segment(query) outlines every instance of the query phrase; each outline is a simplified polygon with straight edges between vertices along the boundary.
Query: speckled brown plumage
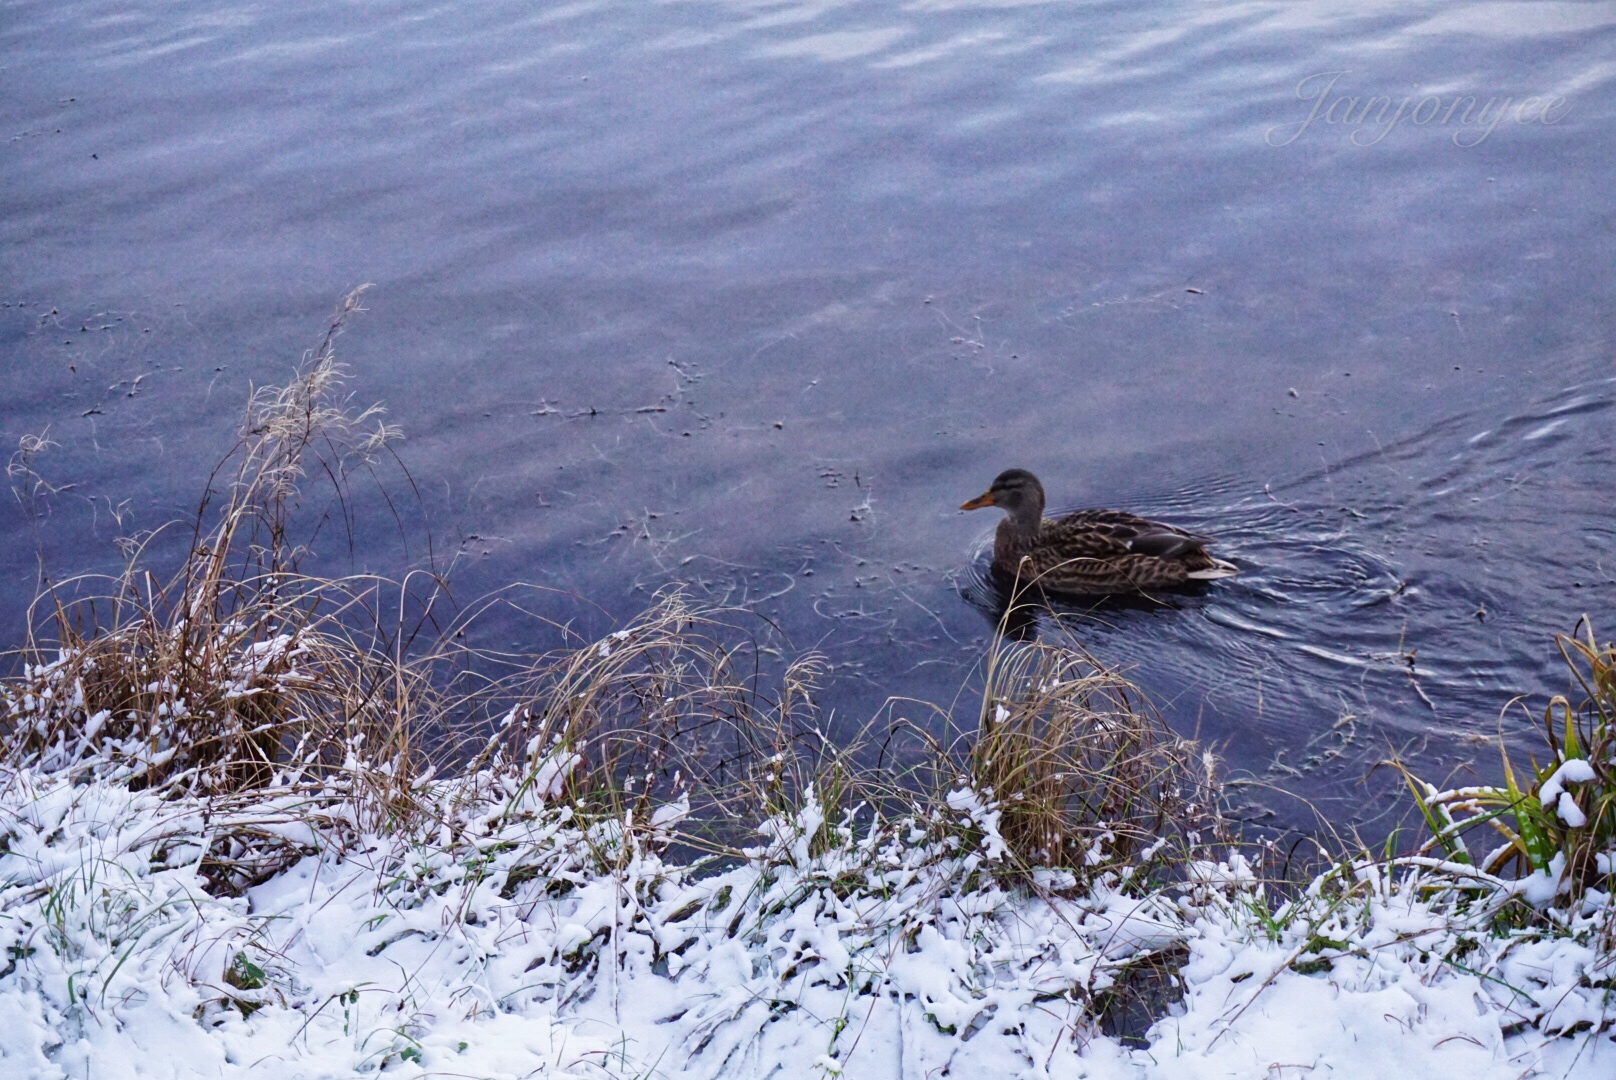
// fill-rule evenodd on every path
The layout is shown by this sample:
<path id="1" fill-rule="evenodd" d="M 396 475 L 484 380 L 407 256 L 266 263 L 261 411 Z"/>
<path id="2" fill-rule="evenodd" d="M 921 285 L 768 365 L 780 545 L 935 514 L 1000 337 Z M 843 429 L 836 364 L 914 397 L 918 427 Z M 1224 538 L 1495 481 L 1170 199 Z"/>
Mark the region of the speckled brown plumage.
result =
<path id="1" fill-rule="evenodd" d="M 1042 518 L 1045 496 L 1041 483 L 1028 471 L 1013 469 L 1000 474 L 986 494 L 961 506 L 964 510 L 997 505 L 1007 512 L 995 535 L 993 568 L 997 576 L 1050 591 L 1089 595 L 1146 591 L 1183 585 L 1187 582 L 1233 576 L 1238 568 L 1206 553 L 1212 539 L 1118 510 L 1081 510 L 1056 519 Z"/>

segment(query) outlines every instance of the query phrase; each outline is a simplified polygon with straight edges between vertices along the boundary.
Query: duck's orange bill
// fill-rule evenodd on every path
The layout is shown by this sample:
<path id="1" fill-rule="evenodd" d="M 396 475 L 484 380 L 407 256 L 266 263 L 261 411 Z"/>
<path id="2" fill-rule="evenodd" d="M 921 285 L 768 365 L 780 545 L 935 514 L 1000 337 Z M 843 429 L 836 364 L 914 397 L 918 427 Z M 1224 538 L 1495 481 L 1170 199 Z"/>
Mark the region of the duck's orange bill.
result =
<path id="1" fill-rule="evenodd" d="M 972 510 L 997 505 L 990 490 L 979 497 L 963 504 L 960 507 L 961 510 Z"/>

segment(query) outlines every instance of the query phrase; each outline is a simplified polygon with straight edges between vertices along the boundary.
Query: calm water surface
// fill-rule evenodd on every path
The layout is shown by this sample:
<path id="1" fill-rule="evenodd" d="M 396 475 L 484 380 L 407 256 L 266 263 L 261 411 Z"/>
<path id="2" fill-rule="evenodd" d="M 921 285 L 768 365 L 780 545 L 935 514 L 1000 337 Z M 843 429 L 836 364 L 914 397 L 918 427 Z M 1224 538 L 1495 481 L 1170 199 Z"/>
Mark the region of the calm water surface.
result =
<path id="1" fill-rule="evenodd" d="M 1041 474 L 1055 504 L 1131 508 L 1216 534 L 1244 576 L 1161 606 L 1111 607 L 1068 621 L 1097 656 L 1128 666 L 1177 726 L 1215 741 L 1236 773 L 1314 798 L 1337 820 L 1382 829 L 1392 783 L 1371 766 L 1395 749 L 1436 777 L 1466 765 L 1493 774 L 1500 711 L 1513 695 L 1565 687 L 1548 638 L 1587 611 L 1608 636 L 1616 622 L 1613 239 L 1616 222 L 1616 7 L 1604 2 L 628 3 L 88 3 L 8 2 L 0 28 L 0 387 L 4 441 L 46 429 L 59 444 L 38 466 L 59 485 L 36 529 L 15 509 L 3 519 L 3 632 L 16 641 L 41 546 L 56 573 L 115 565 L 114 536 L 188 514 L 252 383 L 280 381 L 349 287 L 370 281 L 369 310 L 341 342 L 357 399 L 386 401 L 431 531 L 466 597 L 520 579 L 590 599 L 546 612 L 603 628 L 675 581 L 714 601 L 753 605 L 833 663 L 822 703 L 860 721 L 892 693 L 948 701 L 967 683 L 991 634 L 973 564 L 993 520 L 953 509 L 1012 464 Z M 331 564 L 400 573 L 426 556 L 369 497 L 357 549 L 326 534 Z M 1263 794 L 1281 821 L 1306 817 L 1285 795 Z"/>

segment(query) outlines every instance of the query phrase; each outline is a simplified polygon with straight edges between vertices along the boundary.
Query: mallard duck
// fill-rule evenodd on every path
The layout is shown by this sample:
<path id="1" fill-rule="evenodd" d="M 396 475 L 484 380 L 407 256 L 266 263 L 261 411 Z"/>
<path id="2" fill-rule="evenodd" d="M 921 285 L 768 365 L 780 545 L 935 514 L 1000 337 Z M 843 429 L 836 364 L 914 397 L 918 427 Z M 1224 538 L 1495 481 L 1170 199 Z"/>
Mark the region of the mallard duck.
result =
<path id="1" fill-rule="evenodd" d="M 963 511 L 995 506 L 1007 511 L 995 534 L 993 569 L 997 576 L 1051 591 L 1087 595 L 1138 592 L 1231 576 L 1239 572 L 1234 565 L 1210 556 L 1205 549 L 1214 541 L 1165 524 L 1116 510 L 1080 510 L 1055 519 L 1044 519 L 1045 492 L 1037 477 L 1023 469 L 1002 471 L 985 494 L 961 505 Z"/>

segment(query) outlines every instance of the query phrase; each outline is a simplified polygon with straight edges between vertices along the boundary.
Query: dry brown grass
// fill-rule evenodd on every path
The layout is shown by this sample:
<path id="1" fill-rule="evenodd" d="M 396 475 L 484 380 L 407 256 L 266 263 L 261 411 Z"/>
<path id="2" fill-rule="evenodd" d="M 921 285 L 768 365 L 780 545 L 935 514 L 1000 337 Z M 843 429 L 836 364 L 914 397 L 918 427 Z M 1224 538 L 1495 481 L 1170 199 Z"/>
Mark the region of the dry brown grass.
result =
<path id="1" fill-rule="evenodd" d="M 681 590 L 666 590 L 649 611 L 623 629 L 584 647 L 526 659 L 516 670 L 481 686 L 476 709 L 495 720 L 493 733 L 464 767 L 469 773 L 516 780 L 512 796 L 531 792 L 544 802 L 567 804 L 580 821 L 616 820 L 649 836 L 657 809 L 687 804 L 691 817 L 732 838 L 793 801 L 828 772 L 822 763 L 842 754 L 820 730 L 811 697 L 822 662 L 813 654 L 789 663 L 777 678 L 766 680 L 757 667 L 757 645 L 743 626 L 747 613 L 693 607 Z"/>
<path id="2" fill-rule="evenodd" d="M 52 771 L 118 776 L 136 787 L 220 797 L 277 784 L 378 782 L 363 803 L 389 813 L 422 760 L 410 734 L 436 702 L 427 673 L 387 647 L 379 604 L 386 583 L 374 578 L 327 579 L 299 573 L 305 549 L 291 540 L 288 527 L 305 478 L 315 468 L 340 489 L 351 470 L 371 462 L 393 434 L 374 408 L 354 412 L 342 395 L 343 369 L 334 361 L 334 339 L 359 302 L 357 292 L 346 300 L 321 343 L 286 386 L 260 389 L 250 399 L 238 441 L 215 471 L 178 570 L 161 578 L 145 565 L 156 533 L 125 542 L 126 569 L 114 577 L 77 577 L 53 586 L 34 604 L 20 677 L 5 682 L 1 750 L 7 763 L 27 763 Z"/>
<path id="3" fill-rule="evenodd" d="M 1188 850 L 1224 839 L 1212 758 L 1195 744 L 1176 736 L 1141 700 L 1138 689 L 1070 643 L 1000 642 L 990 653 L 978 733 L 969 746 L 966 768 L 976 790 L 993 795 L 1000 810 L 999 832 L 1021 867 L 1065 867 L 1086 881 L 1094 873 L 1136 863 L 1153 844 L 1165 861 L 1184 859 Z"/>

